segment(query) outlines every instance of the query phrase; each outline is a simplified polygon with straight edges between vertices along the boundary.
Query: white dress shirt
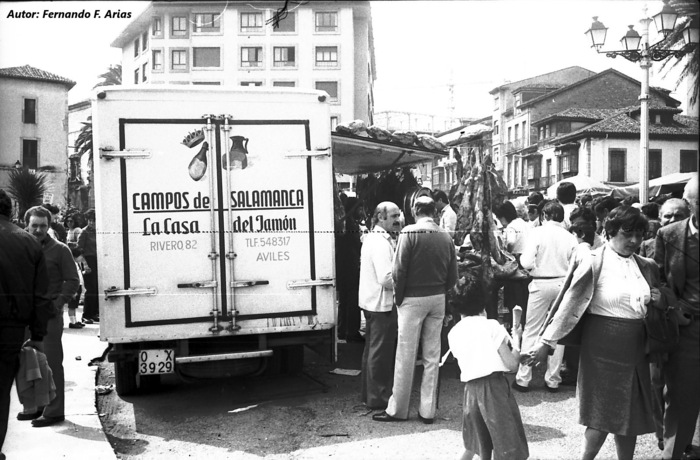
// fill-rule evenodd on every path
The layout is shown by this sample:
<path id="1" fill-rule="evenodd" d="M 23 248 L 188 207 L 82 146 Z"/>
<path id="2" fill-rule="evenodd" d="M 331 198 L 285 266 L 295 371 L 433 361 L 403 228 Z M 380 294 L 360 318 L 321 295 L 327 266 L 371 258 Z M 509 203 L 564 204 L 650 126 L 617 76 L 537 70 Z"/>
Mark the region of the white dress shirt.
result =
<path id="1" fill-rule="evenodd" d="M 530 230 L 527 236 L 524 249 L 520 259 L 521 266 L 530 272 L 531 276 L 546 278 L 563 277 L 567 275 L 569 262 L 574 251 L 578 244 L 577 238 L 567 231 L 561 224 L 554 221 L 545 221 L 541 226 Z"/>
<path id="2" fill-rule="evenodd" d="M 451 234 L 455 233 L 457 221 L 457 215 L 449 204 L 443 208 L 441 212 L 440 222 L 439 226 Z"/>
<path id="3" fill-rule="evenodd" d="M 645 317 L 647 309 L 646 304 L 650 299 L 650 288 L 642 274 L 633 256 L 623 257 L 616 253 L 609 244 L 605 251 L 601 270 L 589 309 L 590 313 L 603 316 L 633 319 L 641 319 Z"/>
<path id="4" fill-rule="evenodd" d="M 393 288 L 392 273 L 395 243 L 390 234 L 379 226 L 375 226 L 373 230 L 365 235 L 361 252 L 359 289 L 358 298 L 360 307 L 365 310 L 375 312 L 386 312 L 391 311 L 393 304 Z"/>

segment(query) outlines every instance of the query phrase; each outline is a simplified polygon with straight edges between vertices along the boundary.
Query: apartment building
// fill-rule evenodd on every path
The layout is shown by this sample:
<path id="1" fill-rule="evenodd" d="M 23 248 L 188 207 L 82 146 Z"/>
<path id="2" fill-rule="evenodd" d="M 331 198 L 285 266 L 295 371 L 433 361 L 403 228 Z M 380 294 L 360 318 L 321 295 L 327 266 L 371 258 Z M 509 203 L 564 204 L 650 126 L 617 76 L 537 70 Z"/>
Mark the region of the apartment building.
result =
<path id="1" fill-rule="evenodd" d="M 518 107 L 520 104 L 594 75 L 596 73 L 578 66 L 573 66 L 519 81 L 505 83 L 488 92 L 493 96 L 494 104 L 494 110 L 492 116 L 493 129 L 492 136 L 493 161 L 497 169 L 503 171 L 505 181 L 512 187 L 515 183 L 513 171 L 522 168 L 519 156 L 514 158 L 512 152 L 530 143 L 530 124 L 527 115 L 523 115 Z M 507 170 L 509 163 L 511 171 Z"/>
<path id="2" fill-rule="evenodd" d="M 28 65 L 13 67 L 0 69 L 0 147 L 0 187 L 5 188 L 8 184 L 8 172 L 14 168 L 23 168 L 44 173 L 48 180 L 48 188 L 44 200 L 64 207 L 66 202 L 67 156 L 68 134 L 68 92 L 76 83 L 66 78 Z"/>
<path id="3" fill-rule="evenodd" d="M 113 41 L 112 46 L 122 49 L 123 84 L 218 85 L 289 87 L 324 90 L 330 97 L 332 127 L 338 123 L 361 119 L 371 125 L 372 120 L 375 67 L 370 4 L 366 1 L 315 1 L 302 4 L 290 3 L 287 10 L 278 10 L 269 2 L 211 1 L 173 3 L 161 1 L 154 2 Z"/>

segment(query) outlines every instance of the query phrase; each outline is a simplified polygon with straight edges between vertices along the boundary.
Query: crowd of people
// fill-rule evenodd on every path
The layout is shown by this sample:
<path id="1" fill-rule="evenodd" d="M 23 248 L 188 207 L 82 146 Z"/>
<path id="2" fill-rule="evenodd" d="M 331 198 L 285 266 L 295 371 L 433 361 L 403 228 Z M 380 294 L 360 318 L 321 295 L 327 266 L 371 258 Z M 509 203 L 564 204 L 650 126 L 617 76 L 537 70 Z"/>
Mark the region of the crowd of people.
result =
<path id="1" fill-rule="evenodd" d="M 519 411 L 511 390 L 529 392 L 534 367 L 543 366 L 546 391 L 557 392 L 561 384 L 576 384 L 579 403 L 579 422 L 586 427 L 583 443 L 583 459 L 594 459 L 609 434 L 613 434 L 619 460 L 633 458 L 638 434 L 656 433 L 662 459 L 693 458 L 692 441 L 700 416 L 700 307 L 698 265 L 698 179 L 696 174 L 684 188 L 683 198 L 663 197 L 643 205 L 632 199 L 618 200 L 609 195 L 596 198 L 578 193 L 572 182 L 559 184 L 556 199 L 546 199 L 539 193 L 531 194 L 522 210 L 509 200 L 493 210 L 501 248 L 514 256 L 523 275 L 502 282 L 504 315 L 497 320 L 486 316 L 486 294 L 477 282 L 463 304 L 448 303 L 445 296 L 457 283 L 458 248 L 449 236 L 454 232 L 457 218 L 444 192 L 436 191 L 432 198 L 418 198 L 412 210 L 416 223 L 402 228 L 400 208 L 393 202 L 381 202 L 372 213 L 370 232 L 358 237 L 354 249 L 359 251 L 357 303 L 365 318 L 361 400 L 376 412 L 372 419 L 379 422 L 397 422 L 409 419 L 409 401 L 417 355 L 423 366 L 417 417 L 424 423 L 433 423 L 436 415 L 437 379 L 441 359 L 440 336 L 449 316 L 462 318 L 448 333 L 449 351 L 457 358 L 465 388 L 463 426 L 465 458 L 528 458 L 528 448 Z M 650 308 L 659 308 L 678 319 L 679 341 L 673 349 L 659 354 L 648 353 L 645 319 Z M 522 325 L 511 325 L 514 306 L 522 307 Z M 354 327 L 343 331 L 349 337 L 359 333 Z M 508 386 L 504 372 L 516 374 Z M 345 304 L 343 315 L 352 310 Z"/>
<path id="2" fill-rule="evenodd" d="M 18 420 L 31 422 L 34 427 L 47 427 L 63 421 L 65 417 L 65 386 L 62 339 L 64 327 L 64 311 L 68 309 L 69 321 L 68 328 L 80 329 L 99 320 L 94 210 L 89 210 L 84 214 L 72 210 L 64 219 L 59 208 L 49 203 L 29 208 L 18 222 L 10 220 L 13 210 L 12 200 L 4 190 L 0 188 L 0 450 L 5 439 L 9 414 L 11 388 L 17 375 L 17 390 L 24 409 L 16 415 Z M 21 377 L 28 372 L 18 372 L 21 365 L 29 371 L 34 367 L 46 370 L 42 374 L 42 385 L 25 385 Z M 79 305 L 83 287 L 85 291 L 82 321 L 77 321 L 76 312 Z"/>

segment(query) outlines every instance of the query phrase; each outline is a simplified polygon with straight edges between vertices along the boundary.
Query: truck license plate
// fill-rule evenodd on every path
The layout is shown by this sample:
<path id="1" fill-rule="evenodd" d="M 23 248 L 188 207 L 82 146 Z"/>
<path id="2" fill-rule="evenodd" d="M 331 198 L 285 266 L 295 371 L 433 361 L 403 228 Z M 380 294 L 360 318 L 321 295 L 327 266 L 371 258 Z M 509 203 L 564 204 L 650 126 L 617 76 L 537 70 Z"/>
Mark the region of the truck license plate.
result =
<path id="1" fill-rule="evenodd" d="M 142 375 L 165 374 L 174 372 L 174 349 L 154 349 L 152 350 L 141 350 L 139 353 L 138 374 Z"/>

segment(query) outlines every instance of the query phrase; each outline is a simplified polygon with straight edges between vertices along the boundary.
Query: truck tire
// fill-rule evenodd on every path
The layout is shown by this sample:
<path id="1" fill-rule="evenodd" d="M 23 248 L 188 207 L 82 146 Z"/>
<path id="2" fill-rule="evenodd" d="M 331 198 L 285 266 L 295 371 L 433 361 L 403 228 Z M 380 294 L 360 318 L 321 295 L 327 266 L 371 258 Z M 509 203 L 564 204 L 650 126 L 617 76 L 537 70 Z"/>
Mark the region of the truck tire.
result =
<path id="1" fill-rule="evenodd" d="M 137 384 L 136 380 L 137 374 L 137 366 L 135 360 L 127 360 L 123 361 L 118 361 L 114 363 L 115 381 L 116 391 L 118 395 L 123 396 L 134 394 L 137 390 Z"/>

